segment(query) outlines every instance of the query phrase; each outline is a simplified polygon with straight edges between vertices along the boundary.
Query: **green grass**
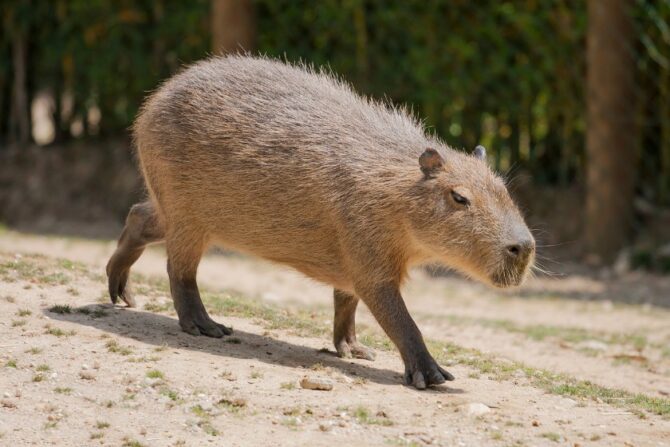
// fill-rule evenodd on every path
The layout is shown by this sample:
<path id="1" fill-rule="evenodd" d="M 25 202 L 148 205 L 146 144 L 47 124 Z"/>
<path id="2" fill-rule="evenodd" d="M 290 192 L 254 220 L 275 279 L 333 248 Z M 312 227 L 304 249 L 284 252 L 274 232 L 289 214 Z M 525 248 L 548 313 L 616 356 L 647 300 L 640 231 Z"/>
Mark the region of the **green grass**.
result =
<path id="1" fill-rule="evenodd" d="M 54 390 L 55 393 L 67 395 L 71 394 L 72 390 L 71 388 L 67 387 L 56 387 Z"/>
<path id="2" fill-rule="evenodd" d="M 102 421 L 98 421 L 97 423 L 96 421 L 96 428 L 100 430 L 105 429 L 110 427 L 110 424 L 107 422 Z"/>
<path id="3" fill-rule="evenodd" d="M 16 314 L 17 316 L 21 317 L 30 316 L 32 313 L 33 312 L 27 309 L 19 309 Z"/>
<path id="4" fill-rule="evenodd" d="M 180 400 L 179 396 L 177 392 L 168 388 L 163 388 L 160 390 L 160 394 L 167 397 L 172 401 L 177 402 Z"/>
<path id="5" fill-rule="evenodd" d="M 25 351 L 27 353 L 28 353 L 35 355 L 40 354 L 43 350 L 40 348 L 36 347 L 32 347 Z"/>
<path id="6" fill-rule="evenodd" d="M 380 412 L 375 416 L 371 415 L 370 411 L 366 407 L 360 406 L 353 411 L 353 415 L 359 424 L 364 425 L 371 425 L 392 426 L 393 423 L 384 413 Z"/>
<path id="7" fill-rule="evenodd" d="M 123 439 L 122 447 L 145 447 L 144 444 L 143 444 L 136 440 L 132 439 L 126 437 L 126 438 Z"/>
<path id="8" fill-rule="evenodd" d="M 45 378 L 43 374 L 37 373 L 39 374 L 35 374 L 32 379 L 33 382 L 40 382 L 44 381 Z"/>
<path id="9" fill-rule="evenodd" d="M 108 351 L 107 352 L 121 354 L 119 355 L 126 356 L 132 354 L 133 352 L 131 348 L 119 345 L 117 341 L 113 340 L 111 340 L 106 343 L 106 347 Z"/>
<path id="10" fill-rule="evenodd" d="M 557 443 L 561 441 L 561 435 L 558 434 L 553 432 L 548 432 L 540 434 L 540 437 L 545 438 Z"/>
<path id="11" fill-rule="evenodd" d="M 168 312 L 173 309 L 173 307 L 172 303 L 166 302 L 168 303 L 160 303 L 154 302 L 153 301 L 147 303 L 143 306 L 144 310 L 151 312 L 159 313 L 164 312 Z"/>
<path id="12" fill-rule="evenodd" d="M 67 332 L 59 328 L 49 327 L 47 327 L 45 333 L 51 335 L 58 337 L 66 337 L 74 335 L 77 333 L 73 330 Z"/>
<path id="13" fill-rule="evenodd" d="M 17 364 L 16 360 L 12 359 L 10 359 L 5 363 L 5 367 L 12 368 L 17 368 Z"/>
<path id="14" fill-rule="evenodd" d="M 190 410 L 199 420 L 197 424 L 204 432 L 211 436 L 217 436 L 221 433 L 217 429 L 212 426 L 211 421 L 211 415 L 206 411 L 199 405 L 194 405 Z"/>
<path id="15" fill-rule="evenodd" d="M 151 379 L 164 379 L 164 375 L 161 371 L 157 370 L 151 370 L 146 373 L 146 377 L 150 378 Z"/>
<path id="16" fill-rule="evenodd" d="M 36 370 L 40 372 L 46 372 L 50 371 L 51 367 L 50 369 L 49 365 L 43 364 L 41 364 L 37 366 Z"/>
<path id="17" fill-rule="evenodd" d="M 49 309 L 50 312 L 60 314 L 68 314 L 72 313 L 72 308 L 68 305 L 55 305 L 50 308 Z"/>
<path id="18" fill-rule="evenodd" d="M 551 338 L 575 344 L 589 340 L 593 340 L 612 345 L 625 345 L 639 351 L 649 345 L 646 336 L 636 333 L 612 333 L 588 330 L 580 327 L 569 327 L 545 325 L 520 325 L 510 320 L 498 319 L 476 318 L 453 315 L 439 317 L 448 319 L 451 324 L 458 325 L 477 325 L 524 335 L 531 340 L 542 341 Z"/>

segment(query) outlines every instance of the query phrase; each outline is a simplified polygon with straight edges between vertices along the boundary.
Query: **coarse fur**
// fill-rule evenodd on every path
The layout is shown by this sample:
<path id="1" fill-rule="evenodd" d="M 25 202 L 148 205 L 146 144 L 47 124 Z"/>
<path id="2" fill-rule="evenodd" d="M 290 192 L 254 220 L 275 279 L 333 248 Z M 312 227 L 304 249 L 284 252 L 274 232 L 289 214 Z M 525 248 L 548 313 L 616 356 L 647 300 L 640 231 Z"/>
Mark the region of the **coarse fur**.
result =
<path id="1" fill-rule="evenodd" d="M 133 304 L 125 286 L 129 269 L 147 244 L 166 239 L 172 292 L 182 328 L 189 333 L 221 336 L 231 330 L 210 320 L 200 300 L 195 279 L 198 262 L 207 246 L 218 245 L 290 266 L 312 278 L 332 285 L 335 290 L 335 343 L 339 354 L 371 358 L 371 353 L 355 341 L 354 318 L 358 298 L 364 301 L 400 350 L 406 365 L 406 380 L 420 389 L 452 377 L 433 362 L 397 291 L 412 265 L 438 262 L 496 286 L 517 285 L 523 280 L 533 259 L 534 241 L 502 181 L 482 159 L 447 147 L 404 110 L 359 96 L 347 85 L 330 74 L 265 58 L 226 56 L 201 61 L 171 78 L 147 99 L 133 128 L 137 154 L 151 199 L 132 208 L 117 251 L 108 264 L 112 299 L 118 296 Z"/>

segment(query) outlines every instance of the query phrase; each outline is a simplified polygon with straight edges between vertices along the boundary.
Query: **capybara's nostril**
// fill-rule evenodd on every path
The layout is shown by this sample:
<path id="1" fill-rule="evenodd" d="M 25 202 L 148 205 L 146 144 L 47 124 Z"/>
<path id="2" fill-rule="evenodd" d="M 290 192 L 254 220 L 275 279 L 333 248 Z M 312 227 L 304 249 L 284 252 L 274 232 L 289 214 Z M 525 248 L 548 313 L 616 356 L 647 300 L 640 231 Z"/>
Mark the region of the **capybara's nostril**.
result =
<path id="1" fill-rule="evenodd" d="M 522 241 L 518 243 L 509 245 L 506 248 L 508 255 L 514 258 L 526 258 L 532 254 L 534 250 L 534 242 L 530 240 Z"/>
<path id="2" fill-rule="evenodd" d="M 519 245 L 515 244 L 514 245 L 510 245 L 507 247 L 507 251 L 510 255 L 514 257 L 518 257 L 520 253 L 521 249 Z"/>

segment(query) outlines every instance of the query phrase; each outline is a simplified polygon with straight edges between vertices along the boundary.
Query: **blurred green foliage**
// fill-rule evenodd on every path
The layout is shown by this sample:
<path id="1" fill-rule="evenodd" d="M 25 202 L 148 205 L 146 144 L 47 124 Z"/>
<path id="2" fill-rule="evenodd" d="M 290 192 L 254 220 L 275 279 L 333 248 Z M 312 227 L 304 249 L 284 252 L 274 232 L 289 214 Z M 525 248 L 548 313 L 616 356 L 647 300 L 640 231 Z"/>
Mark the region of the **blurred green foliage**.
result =
<path id="1" fill-rule="evenodd" d="M 410 105 L 426 124 L 453 146 L 468 149 L 482 143 L 490 150 L 499 169 L 508 171 L 513 165 L 533 170 L 534 181 L 566 185 L 583 173 L 585 127 L 585 62 L 586 2 L 577 0 L 485 0 L 474 2 L 467 0 L 319 0 L 257 0 L 258 52 L 329 66 L 363 93 Z M 61 0 L 43 1 L 17 0 L 1 4 L 3 32 L 0 37 L 0 124 L 6 128 L 11 80 L 11 42 L 14 35 L 25 33 L 30 41 L 29 84 L 32 92 L 47 89 L 55 94 L 59 111 L 64 107 L 59 101 L 65 91 L 73 95 L 72 113 L 57 117 L 64 140 L 72 137 L 68 133 L 72 119 L 85 116 L 91 106 L 100 108 L 102 119 L 95 138 L 125 133 L 146 93 L 184 64 L 207 56 L 210 46 L 210 2 L 206 0 Z M 636 0 L 634 10 L 638 38 L 635 47 L 639 103 L 635 106 L 640 115 L 641 191 L 652 200 L 670 196 L 670 30 L 670 1 Z"/>

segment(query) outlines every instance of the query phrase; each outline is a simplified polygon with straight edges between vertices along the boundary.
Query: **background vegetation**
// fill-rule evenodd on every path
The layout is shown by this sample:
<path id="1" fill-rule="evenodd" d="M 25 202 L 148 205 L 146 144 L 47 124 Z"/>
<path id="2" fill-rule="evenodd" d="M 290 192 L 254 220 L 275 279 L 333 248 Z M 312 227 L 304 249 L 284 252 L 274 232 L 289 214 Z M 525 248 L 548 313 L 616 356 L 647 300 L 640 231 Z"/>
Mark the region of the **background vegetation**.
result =
<path id="1" fill-rule="evenodd" d="M 34 132 L 21 133 L 21 121 L 33 119 L 30 113 L 15 105 L 16 88 L 23 88 L 29 106 L 39 96 L 48 104 L 54 131 L 37 143 L 61 145 L 77 139 L 99 141 L 125 134 L 145 94 L 181 66 L 210 54 L 217 42 L 212 43 L 213 30 L 239 20 L 240 15 L 252 14 L 253 43 L 243 44 L 265 54 L 329 66 L 365 93 L 410 105 L 448 144 L 468 149 L 483 143 L 493 155 L 495 167 L 503 171 L 531 172 L 534 185 L 582 189 L 587 173 L 587 42 L 589 10 L 587 1 L 555 0 L 485 1 L 448 0 L 432 1 L 410 0 L 397 1 L 333 0 L 312 1 L 260 0 L 251 3 L 250 13 L 236 11 L 237 16 L 218 18 L 212 12 L 215 3 L 250 3 L 245 1 L 95 0 L 14 0 L 0 5 L 3 31 L 0 38 L 0 147 L 27 146 L 35 137 Z M 634 101 L 627 105 L 634 123 L 627 131 L 634 136 L 634 181 L 634 196 L 655 207 L 670 205 L 670 0 L 605 0 L 611 7 L 624 5 L 633 27 L 632 36 L 621 33 L 620 48 L 632 54 L 631 78 Z M 24 70 L 25 83 L 16 82 Z"/>

